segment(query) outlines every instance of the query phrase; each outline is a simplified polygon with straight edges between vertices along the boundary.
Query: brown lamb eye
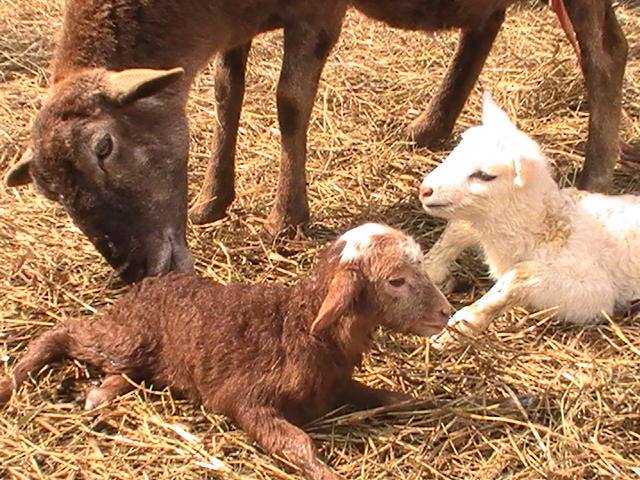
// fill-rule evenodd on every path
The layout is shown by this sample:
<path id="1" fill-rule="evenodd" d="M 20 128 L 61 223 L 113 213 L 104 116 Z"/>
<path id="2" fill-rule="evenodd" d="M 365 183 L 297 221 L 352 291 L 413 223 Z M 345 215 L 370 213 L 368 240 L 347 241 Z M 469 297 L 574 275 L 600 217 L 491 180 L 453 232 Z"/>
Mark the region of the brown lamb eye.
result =
<path id="1" fill-rule="evenodd" d="M 401 278 L 399 278 L 395 279 L 389 280 L 389 284 L 394 287 L 399 288 L 397 287 L 402 287 L 405 283 L 405 279 Z"/>
<path id="2" fill-rule="evenodd" d="M 110 155 L 113 149 L 113 142 L 112 138 L 110 134 L 105 134 L 97 143 L 95 146 L 94 151 L 96 155 L 99 160 L 103 160 Z"/>

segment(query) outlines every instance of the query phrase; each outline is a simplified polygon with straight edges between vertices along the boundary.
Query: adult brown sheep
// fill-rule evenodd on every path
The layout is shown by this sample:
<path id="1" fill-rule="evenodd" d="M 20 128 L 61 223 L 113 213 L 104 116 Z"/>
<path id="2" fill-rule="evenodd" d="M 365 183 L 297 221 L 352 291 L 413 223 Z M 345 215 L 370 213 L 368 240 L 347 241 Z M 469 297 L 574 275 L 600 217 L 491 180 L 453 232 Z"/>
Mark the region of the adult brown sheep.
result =
<path id="1" fill-rule="evenodd" d="M 12 187 L 32 182 L 49 198 L 61 203 L 81 230 L 126 281 L 171 270 L 191 270 L 192 260 L 186 245 L 188 132 L 185 108 L 189 87 L 198 71 L 219 51 L 215 90 L 220 121 L 207 174 L 191 216 L 197 224 L 221 218 L 234 197 L 234 157 L 237 129 L 244 89 L 244 72 L 251 39 L 261 32 L 284 27 L 284 59 L 277 91 L 277 102 L 282 144 L 281 163 L 277 197 L 268 221 L 273 231 L 304 223 L 309 218 L 305 176 L 306 132 L 318 81 L 326 59 L 338 37 L 348 0 L 155 0 L 68 0 L 62 33 L 53 58 L 51 91 L 33 125 L 30 147 L 9 172 L 5 182 Z M 410 129 L 420 143 L 431 144 L 448 136 L 491 47 L 511 0 L 353 0 L 354 6 L 366 14 L 400 28 L 430 31 L 447 28 L 460 28 L 462 33 L 458 49 L 442 86 L 427 111 Z M 620 118 L 621 84 L 628 49 L 609 0 L 564 0 L 581 49 L 591 113 L 587 157 L 580 186 L 601 190 L 608 186 L 617 154 L 617 132 Z"/>

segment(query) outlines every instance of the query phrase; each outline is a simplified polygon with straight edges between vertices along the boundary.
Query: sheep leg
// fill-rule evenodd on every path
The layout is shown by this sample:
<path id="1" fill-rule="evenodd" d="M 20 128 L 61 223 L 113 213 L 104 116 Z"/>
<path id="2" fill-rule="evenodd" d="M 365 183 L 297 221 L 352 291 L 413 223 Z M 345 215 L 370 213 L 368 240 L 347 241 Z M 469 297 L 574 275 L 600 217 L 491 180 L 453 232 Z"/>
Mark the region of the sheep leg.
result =
<path id="1" fill-rule="evenodd" d="M 557 15 L 560 25 L 573 48 L 579 60 L 581 58 L 580 49 L 576 37 L 574 29 L 569 18 L 564 4 L 564 0 L 549 0 L 549 8 Z"/>
<path id="2" fill-rule="evenodd" d="M 612 183 L 614 167 L 619 154 L 618 131 L 620 126 L 622 85 L 627 56 L 628 46 L 609 0 L 564 0 L 567 12 L 575 31 L 581 54 L 581 65 L 585 79 L 589 109 L 589 132 L 586 148 L 586 155 L 584 167 L 578 179 L 578 188 L 594 191 L 607 191 Z"/>
<path id="3" fill-rule="evenodd" d="M 134 388 L 133 384 L 120 374 L 114 374 L 106 377 L 103 381 L 100 386 L 89 391 L 85 403 L 85 409 L 90 410 L 110 401 L 118 396 L 122 395 L 130 391 Z"/>
<path id="4" fill-rule="evenodd" d="M 490 16 L 484 24 L 478 27 L 462 30 L 454 57 L 449 66 L 440 88 L 430 102 L 427 108 L 407 129 L 407 133 L 419 146 L 432 147 L 437 147 L 450 136 L 456 121 L 468 97 L 480 74 L 505 17 L 505 10 L 498 10 Z"/>
<path id="5" fill-rule="evenodd" d="M 342 480 L 341 476 L 334 472 L 319 459 L 314 445 L 310 437 L 303 431 L 286 420 L 275 410 L 269 407 L 251 407 L 235 414 L 235 420 L 240 428 L 249 436 L 259 443 L 266 452 L 272 455 L 280 456 L 301 470 L 305 478 L 315 480 Z"/>
<path id="6" fill-rule="evenodd" d="M 352 379 L 345 389 L 342 395 L 343 403 L 347 403 L 360 410 L 362 410 L 397 404 L 408 401 L 413 400 L 411 396 L 400 392 L 396 392 L 384 389 L 373 388 Z"/>
<path id="7" fill-rule="evenodd" d="M 124 373 L 138 381 L 143 380 L 149 371 L 149 366 L 153 359 L 151 346 L 147 344 L 148 333 L 143 325 L 110 322 L 108 318 L 95 317 L 88 320 L 68 319 L 59 323 L 30 342 L 25 353 L 18 360 L 9 377 L 0 378 L 0 405 L 9 400 L 12 394 L 26 379 L 30 373 L 35 372 L 51 362 L 64 358 L 81 360 L 106 372 L 108 376 L 93 396 L 124 392 L 124 379 L 118 381 L 114 378 Z"/>
<path id="8" fill-rule="evenodd" d="M 190 218 L 194 224 L 202 224 L 209 223 L 224 217 L 227 209 L 235 198 L 234 174 L 236 145 L 238 128 L 245 88 L 245 72 L 248 55 L 251 47 L 251 42 L 239 47 L 223 52 L 216 57 L 215 94 L 217 117 L 217 124 L 212 147 L 212 156 L 208 164 L 202 187 L 190 211 Z"/>
<path id="9" fill-rule="evenodd" d="M 433 348 L 440 349 L 453 339 L 451 332 L 461 333 L 465 336 L 472 337 L 477 335 L 486 329 L 493 319 L 521 303 L 525 300 L 527 289 L 535 287 L 536 279 L 534 273 L 534 266 L 526 262 L 519 264 L 499 278 L 495 285 L 483 296 L 473 304 L 458 311 L 449 321 L 449 329 L 438 336 L 432 344 Z"/>
<path id="10" fill-rule="evenodd" d="M 339 35 L 343 12 L 336 12 L 332 18 L 327 18 L 324 25 L 310 25 L 302 22 L 285 27 L 284 36 L 284 54 L 282 68 L 277 90 L 277 105 L 281 139 L 281 150 L 280 169 L 275 203 L 269 216 L 267 228 L 273 234 L 304 224 L 309 220 L 309 210 L 306 194 L 306 175 L 305 171 L 307 130 L 320 76 L 326 60 Z"/>
<path id="11" fill-rule="evenodd" d="M 68 354 L 68 344 L 69 340 L 67 326 L 68 322 L 61 322 L 29 343 L 27 351 L 20 358 L 13 369 L 10 376 L 0 379 L 0 404 L 6 403 L 11 398 L 13 391 L 17 390 L 20 386 L 27 378 L 30 373 L 38 371 L 47 364 L 62 358 Z"/>
<path id="12" fill-rule="evenodd" d="M 428 275 L 435 284 L 446 289 L 450 286 L 447 281 L 449 274 L 451 264 L 460 256 L 463 251 L 477 243 L 477 235 L 470 223 L 458 220 L 454 221 L 452 220 L 448 224 L 440 237 L 425 256 L 425 268 Z"/>

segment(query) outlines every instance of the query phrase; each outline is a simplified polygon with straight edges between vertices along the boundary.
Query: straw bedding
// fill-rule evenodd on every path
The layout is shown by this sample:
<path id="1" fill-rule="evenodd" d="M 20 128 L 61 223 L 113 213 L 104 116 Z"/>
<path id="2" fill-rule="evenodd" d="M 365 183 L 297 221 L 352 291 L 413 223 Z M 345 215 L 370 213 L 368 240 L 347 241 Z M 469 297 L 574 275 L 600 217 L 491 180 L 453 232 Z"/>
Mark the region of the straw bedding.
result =
<path id="1" fill-rule="evenodd" d="M 308 426 L 324 458 L 348 479 L 534 479 L 640 478 L 640 321 L 623 314 L 592 327 L 569 327 L 554 320 L 551 312 L 527 312 L 518 308 L 497 321 L 486 334 L 470 344 L 457 344 L 445 352 L 430 351 L 425 340 L 381 332 L 359 376 L 368 383 L 409 392 L 425 401 L 406 412 L 337 412 Z M 434 242 L 444 225 L 423 214 L 415 196 L 418 182 L 447 152 L 416 149 L 406 141 L 402 130 L 427 102 L 442 77 L 456 41 L 454 32 L 430 36 L 393 30 L 352 12 L 348 16 L 341 39 L 324 72 L 309 132 L 309 193 L 313 220 L 304 237 L 273 242 L 262 231 L 262 220 L 273 203 L 279 150 L 275 96 L 281 50 L 281 33 L 268 34 L 256 39 L 249 63 L 248 86 L 238 145 L 238 197 L 228 218 L 205 227 L 190 226 L 188 233 L 198 272 L 220 282 L 292 281 L 310 267 L 319 248 L 347 228 L 366 220 L 386 221 L 413 234 L 426 249 Z M 82 397 L 100 377 L 80 364 L 69 363 L 42 370 L 37 385 L 30 381 L 0 413 L 0 479 L 104 479 L 299 478 L 286 465 L 267 456 L 224 418 L 210 415 L 197 406 L 142 388 L 97 411 L 83 412 Z M 0 371 L 5 371 L 31 337 L 66 316 L 86 316 L 119 298 L 125 288 L 62 211 L 30 189 L 2 190 L 0 200 Z M 525 3 L 512 8 L 479 83 L 463 113 L 453 136 L 479 120 L 479 92 L 488 88 L 524 130 L 535 135 L 554 162 L 561 182 L 571 184 L 581 163 L 588 119 L 582 80 L 576 61 L 554 18 L 540 3 Z M 18 158 L 46 89 L 53 34 L 61 23 L 61 0 L 0 0 L 0 171 Z M 191 134 L 190 194 L 192 199 L 203 175 L 215 121 L 211 70 L 205 70 L 196 83 L 189 107 Z M 623 137 L 638 143 L 640 131 L 640 7 L 630 0 L 618 4 L 617 13 L 631 47 L 624 91 Z M 484 267 L 472 253 L 460 260 L 457 272 L 467 289 L 451 296 L 456 306 L 468 304 L 490 286 Z M 640 192 L 638 165 L 620 164 L 616 176 L 616 191 Z"/>

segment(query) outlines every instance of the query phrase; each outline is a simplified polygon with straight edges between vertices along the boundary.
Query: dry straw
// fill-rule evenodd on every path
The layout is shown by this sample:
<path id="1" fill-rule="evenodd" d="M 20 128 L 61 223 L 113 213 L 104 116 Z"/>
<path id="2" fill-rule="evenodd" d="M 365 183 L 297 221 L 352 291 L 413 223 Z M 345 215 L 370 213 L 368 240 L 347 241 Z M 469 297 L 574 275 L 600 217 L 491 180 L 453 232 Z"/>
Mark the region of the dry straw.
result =
<path id="1" fill-rule="evenodd" d="M 534 314 L 518 309 L 507 314 L 474 343 L 455 346 L 445 353 L 430 352 L 424 340 L 381 333 L 360 374 L 365 383 L 407 391 L 424 400 L 407 412 L 338 412 L 308 427 L 325 459 L 349 479 L 524 479 L 640 478 L 640 322 L 620 314 L 597 326 L 581 328 L 562 325 L 548 312 Z M 455 34 L 426 35 L 396 31 L 350 12 L 341 39 L 324 72 L 309 133 L 309 191 L 313 220 L 306 238 L 273 244 L 262 233 L 262 221 L 273 201 L 279 151 L 274 93 L 281 55 L 281 33 L 266 34 L 255 41 L 249 64 L 248 87 L 238 146 L 238 198 L 227 219 L 207 227 L 189 227 L 189 240 L 199 272 L 220 282 L 292 281 L 309 268 L 320 245 L 363 220 L 383 220 L 411 232 L 427 248 L 439 234 L 443 225 L 427 217 L 415 202 L 417 181 L 447 153 L 412 148 L 401 131 L 430 98 L 441 78 L 456 42 Z M 30 381 L 0 413 L 0 477 L 20 479 L 104 479 L 299 478 L 285 465 L 267 456 L 224 418 L 207 414 L 194 405 L 140 389 L 97 411 L 82 412 L 82 397 L 99 376 L 77 363 L 42 370 L 37 385 Z M 87 315 L 113 301 L 124 291 L 115 276 L 58 208 L 27 188 L 2 192 L 0 208 L 0 356 L 11 363 L 29 339 L 63 317 Z M 454 132 L 478 122 L 480 89 L 489 89 L 525 131 L 533 133 L 554 160 L 562 183 L 571 183 L 581 163 L 587 123 L 585 96 L 577 63 L 555 20 L 541 4 L 529 3 L 512 8 L 479 83 Z M 0 170 L 18 158 L 27 138 L 29 126 L 45 92 L 53 34 L 61 22 L 61 0 L 0 0 Z M 624 89 L 623 137 L 638 142 L 640 131 L 640 8 L 631 0 L 617 4 L 617 13 L 631 47 Z M 215 123 L 211 69 L 197 79 L 188 111 L 192 128 L 191 199 L 201 180 Z M 470 288 L 452 297 L 457 306 L 469 303 L 491 285 L 480 262 L 470 254 L 461 260 L 457 274 Z M 640 192 L 637 165 L 620 164 L 615 185 L 619 191 Z"/>

